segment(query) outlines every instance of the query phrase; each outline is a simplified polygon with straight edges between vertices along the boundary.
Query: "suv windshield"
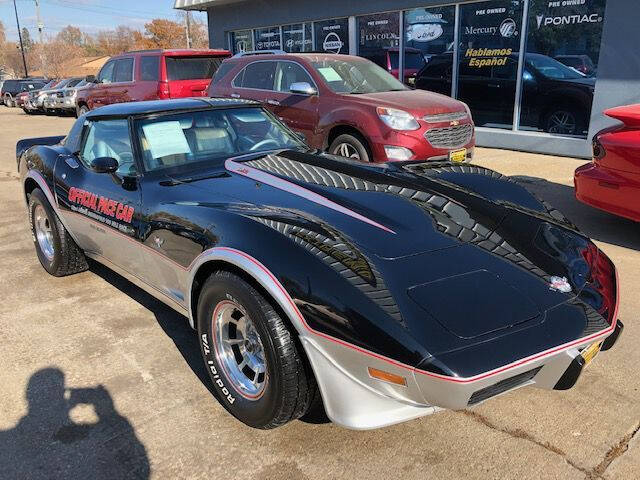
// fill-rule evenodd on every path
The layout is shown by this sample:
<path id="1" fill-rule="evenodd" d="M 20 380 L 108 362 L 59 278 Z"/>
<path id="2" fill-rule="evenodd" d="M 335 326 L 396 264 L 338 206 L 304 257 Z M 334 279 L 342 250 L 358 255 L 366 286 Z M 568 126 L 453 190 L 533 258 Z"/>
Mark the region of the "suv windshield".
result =
<path id="1" fill-rule="evenodd" d="M 541 74 L 550 79 L 581 79 L 586 77 L 574 69 L 570 68 L 558 61 L 547 56 L 541 55 L 527 55 L 527 63 Z"/>
<path id="2" fill-rule="evenodd" d="M 204 79 L 211 79 L 224 59 L 223 57 L 200 57 L 190 56 L 188 57 L 166 57 L 167 76 L 169 81 Z"/>
<path id="3" fill-rule="evenodd" d="M 287 128 L 265 112 L 261 107 L 240 107 L 225 109 L 215 109 L 166 115 L 137 121 L 136 128 L 140 140 L 144 166 L 147 171 L 169 168 L 182 167 L 186 170 L 200 163 L 204 167 L 219 163 L 231 157 L 256 152 L 289 149 L 305 149 L 309 148 Z"/>
<path id="4" fill-rule="evenodd" d="M 353 94 L 362 94 L 404 90 L 408 89 L 402 83 L 383 69 L 369 60 L 352 58 L 343 60 L 331 58 L 323 60 L 311 62 L 312 66 L 325 81 L 328 87 L 336 93 Z"/>

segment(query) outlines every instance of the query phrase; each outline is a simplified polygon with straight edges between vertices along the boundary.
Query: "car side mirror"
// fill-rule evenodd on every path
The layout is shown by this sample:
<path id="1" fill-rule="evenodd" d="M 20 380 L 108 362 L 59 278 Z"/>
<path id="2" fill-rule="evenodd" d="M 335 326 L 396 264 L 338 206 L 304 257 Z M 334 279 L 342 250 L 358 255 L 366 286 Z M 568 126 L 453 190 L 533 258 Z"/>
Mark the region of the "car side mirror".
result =
<path id="1" fill-rule="evenodd" d="M 111 174 L 116 172 L 119 167 L 119 163 L 115 158 L 111 157 L 99 157 L 94 159 L 91 163 L 91 168 L 97 173 L 107 173 Z"/>
<path id="2" fill-rule="evenodd" d="M 96 77 L 93 75 L 88 75 L 85 77 L 85 81 L 88 83 L 97 83 Z"/>
<path id="3" fill-rule="evenodd" d="M 290 85 L 289 91 L 294 94 L 311 95 L 317 95 L 318 92 L 317 89 L 307 82 L 295 82 Z"/>

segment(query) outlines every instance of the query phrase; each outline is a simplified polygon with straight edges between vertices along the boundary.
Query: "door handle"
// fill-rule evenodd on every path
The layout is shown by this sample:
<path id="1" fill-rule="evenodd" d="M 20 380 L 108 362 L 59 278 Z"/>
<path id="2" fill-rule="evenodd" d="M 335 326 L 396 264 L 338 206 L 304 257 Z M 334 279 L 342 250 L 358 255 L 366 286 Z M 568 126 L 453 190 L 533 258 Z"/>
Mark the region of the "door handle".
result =
<path id="1" fill-rule="evenodd" d="M 240 95 L 235 93 L 232 93 L 230 96 L 233 98 L 240 98 Z"/>
<path id="2" fill-rule="evenodd" d="M 267 98 L 266 103 L 267 103 L 271 105 L 278 106 L 280 105 L 280 102 L 276 100 L 268 99 Z"/>
<path id="3" fill-rule="evenodd" d="M 500 88 L 500 85 L 498 84 L 488 84 L 488 87 L 493 88 Z"/>

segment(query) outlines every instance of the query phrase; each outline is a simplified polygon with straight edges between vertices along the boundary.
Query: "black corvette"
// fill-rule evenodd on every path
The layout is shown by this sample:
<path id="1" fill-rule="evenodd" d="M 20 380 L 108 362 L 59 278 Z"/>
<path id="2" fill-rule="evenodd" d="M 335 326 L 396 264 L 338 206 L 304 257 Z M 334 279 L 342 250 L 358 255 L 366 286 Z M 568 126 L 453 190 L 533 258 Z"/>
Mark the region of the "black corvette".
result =
<path id="1" fill-rule="evenodd" d="M 463 409 L 524 385 L 561 390 L 573 387 L 583 368 L 598 352 L 612 348 L 623 327 L 617 319 L 618 291 L 615 267 L 607 257 L 558 212 L 509 179 L 485 168 L 447 163 L 367 165 L 309 150 L 299 138 L 257 104 L 235 100 L 188 99 L 107 106 L 79 118 L 67 136 L 23 140 L 17 144 L 17 158 L 37 254 L 46 271 L 59 277 L 88 269 L 87 256 L 107 265 L 187 317 L 198 332 L 202 353 L 220 403 L 241 421 L 256 428 L 272 428 L 305 415 L 316 415 L 324 409 L 332 421 L 350 428 L 376 428 L 447 409 Z"/>

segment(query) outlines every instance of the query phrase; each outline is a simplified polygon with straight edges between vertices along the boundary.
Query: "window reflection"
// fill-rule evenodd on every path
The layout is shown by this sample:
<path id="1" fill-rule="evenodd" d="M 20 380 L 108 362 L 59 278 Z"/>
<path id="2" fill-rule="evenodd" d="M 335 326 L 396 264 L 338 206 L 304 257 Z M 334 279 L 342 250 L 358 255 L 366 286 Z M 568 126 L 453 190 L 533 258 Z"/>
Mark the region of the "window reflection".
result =
<path id="1" fill-rule="evenodd" d="M 298 24 L 286 25 L 282 27 L 283 45 L 284 51 L 292 53 L 308 52 L 312 50 L 312 38 L 311 23 L 302 23 Z"/>
<path id="2" fill-rule="evenodd" d="M 454 44 L 455 22 L 455 6 L 450 6 L 431 8 L 419 8 L 404 12 L 405 38 L 405 79 L 409 85 L 414 85 L 418 88 L 436 91 L 447 95 L 451 94 L 452 53 Z"/>
<path id="3" fill-rule="evenodd" d="M 254 30 L 255 36 L 255 42 L 256 50 L 281 50 L 282 48 L 280 34 L 280 27 L 273 27 L 269 28 L 263 28 Z"/>
<path id="4" fill-rule="evenodd" d="M 399 12 L 392 12 L 358 17 L 358 32 L 359 38 L 358 53 L 359 55 L 372 61 L 399 79 L 399 70 L 398 63 L 400 33 L 399 30 Z"/>
<path id="5" fill-rule="evenodd" d="M 254 50 L 254 45 L 253 38 L 251 30 L 239 30 L 231 33 L 231 37 L 232 47 L 233 53 L 245 52 Z"/>
<path id="6" fill-rule="evenodd" d="M 526 63 L 523 75 L 523 88 L 520 121 L 520 130 L 542 131 L 554 134 L 586 138 L 588 130 L 596 78 L 605 6 L 605 0 L 587 0 L 576 2 L 554 2 L 538 0 L 530 0 L 529 9 Z"/>
<path id="7" fill-rule="evenodd" d="M 493 0 L 487 2 L 468 4 L 460 6 L 460 39 L 459 62 L 458 98 L 470 106 L 476 125 L 497 128 L 512 129 L 517 76 L 517 70 L 523 5 L 524 1 L 512 0 Z"/>
<path id="8" fill-rule="evenodd" d="M 322 52 L 340 54 L 349 54 L 349 26 L 347 18 L 340 18 L 322 21 L 314 22 L 315 36 L 315 50 Z"/>

